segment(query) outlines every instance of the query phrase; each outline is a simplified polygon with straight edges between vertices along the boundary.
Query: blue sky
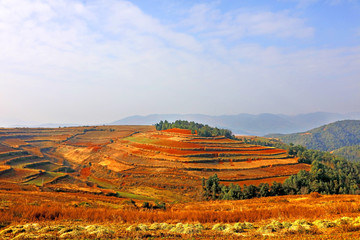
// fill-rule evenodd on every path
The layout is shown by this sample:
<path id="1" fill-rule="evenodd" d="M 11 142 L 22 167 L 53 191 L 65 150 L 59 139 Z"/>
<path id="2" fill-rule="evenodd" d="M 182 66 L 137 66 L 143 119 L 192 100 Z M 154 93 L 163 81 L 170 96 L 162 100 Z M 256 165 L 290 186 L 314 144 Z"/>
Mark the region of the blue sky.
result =
<path id="1" fill-rule="evenodd" d="M 216 115 L 246 113 L 272 113 L 295 114 L 319 111 L 347 113 L 345 112 L 360 112 L 360 1 L 343 0 L 213 1 L 174 1 L 156 0 L 152 1 L 88 0 L 56 0 L 0 0 L 0 126 L 21 121 L 94 124 L 106 123 L 131 115 L 145 115 L 155 113 L 198 113 Z"/>

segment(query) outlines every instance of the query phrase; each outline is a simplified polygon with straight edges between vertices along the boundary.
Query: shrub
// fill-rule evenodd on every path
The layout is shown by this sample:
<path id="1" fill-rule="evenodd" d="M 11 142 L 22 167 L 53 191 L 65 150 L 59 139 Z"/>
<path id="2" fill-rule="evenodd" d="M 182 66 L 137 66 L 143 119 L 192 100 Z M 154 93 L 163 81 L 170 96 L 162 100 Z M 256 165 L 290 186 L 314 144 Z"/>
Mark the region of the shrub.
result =
<path id="1" fill-rule="evenodd" d="M 353 222 L 353 218 L 347 217 L 343 217 L 339 219 L 337 219 L 333 222 L 337 225 L 341 225 L 350 224 Z"/>
<path id="2" fill-rule="evenodd" d="M 360 224 L 360 217 L 358 217 L 354 219 L 352 223 L 356 226 L 359 226 Z"/>
<path id="3" fill-rule="evenodd" d="M 165 223 L 160 223 L 159 225 L 160 229 L 165 230 L 167 230 L 169 226 L 169 224 Z"/>
<path id="4" fill-rule="evenodd" d="M 310 195 L 311 198 L 319 198 L 323 196 L 319 193 L 317 192 L 311 192 Z"/>
<path id="5" fill-rule="evenodd" d="M 183 233 L 184 229 L 184 227 L 182 223 L 177 223 L 174 228 L 171 229 L 170 232 L 181 233 Z"/>
<path id="6" fill-rule="evenodd" d="M 154 223 L 150 225 L 149 230 L 158 230 L 162 229 L 161 224 L 158 223 Z"/>
<path id="7" fill-rule="evenodd" d="M 130 225 L 127 229 L 126 227 L 126 231 L 135 232 L 135 231 L 139 231 L 139 230 L 136 225 Z"/>
<path id="8" fill-rule="evenodd" d="M 152 208 L 150 204 L 147 202 L 143 202 L 142 207 L 142 208 L 151 209 Z"/>
<path id="9" fill-rule="evenodd" d="M 217 231 L 223 231 L 226 227 L 226 226 L 220 223 L 216 223 L 218 224 L 213 225 L 212 230 Z"/>
<path id="10" fill-rule="evenodd" d="M 312 229 L 311 227 L 312 225 L 313 224 L 305 220 L 299 219 L 301 220 L 297 220 L 287 229 L 291 232 L 305 233 L 309 233 Z"/>
<path id="11" fill-rule="evenodd" d="M 244 223 L 244 228 L 247 229 L 254 229 L 254 228 L 253 224 L 248 222 L 244 222 L 243 225 Z"/>
<path id="12" fill-rule="evenodd" d="M 183 224 L 183 229 L 182 233 L 187 234 L 191 234 L 200 233 L 202 229 L 198 226 L 194 226 L 193 224 L 185 224 L 184 226 Z"/>
<path id="13" fill-rule="evenodd" d="M 166 206 L 165 202 L 160 202 L 162 203 L 155 202 L 155 204 L 154 209 L 158 208 L 159 209 L 166 210 Z"/>
<path id="14" fill-rule="evenodd" d="M 317 220 L 313 222 L 314 225 L 320 229 L 329 228 L 335 227 L 336 225 L 335 223 L 327 220 Z"/>
<path id="15" fill-rule="evenodd" d="M 147 225 L 145 224 L 138 224 L 137 227 L 139 230 L 144 231 L 148 231 L 149 229 Z"/>
<path id="16" fill-rule="evenodd" d="M 292 223 L 290 222 L 282 222 L 282 226 L 287 229 L 291 227 L 292 225 Z"/>
<path id="17" fill-rule="evenodd" d="M 237 233 L 244 232 L 244 228 L 245 230 L 243 223 L 235 223 L 233 227 L 233 231 Z"/>
<path id="18" fill-rule="evenodd" d="M 225 233 L 231 234 L 229 233 L 234 233 L 234 227 L 230 224 L 225 224 L 225 229 L 222 231 Z"/>

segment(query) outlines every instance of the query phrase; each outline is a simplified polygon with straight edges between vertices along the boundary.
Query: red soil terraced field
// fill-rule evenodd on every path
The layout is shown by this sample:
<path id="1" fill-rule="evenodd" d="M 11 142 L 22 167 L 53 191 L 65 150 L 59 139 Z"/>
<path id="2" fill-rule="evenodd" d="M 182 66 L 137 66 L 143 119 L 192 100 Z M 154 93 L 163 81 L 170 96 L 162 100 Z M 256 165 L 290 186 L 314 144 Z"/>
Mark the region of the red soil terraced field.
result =
<path id="1" fill-rule="evenodd" d="M 135 199 L 149 199 L 163 201 L 190 201 L 201 197 L 201 177 L 208 178 L 216 173 L 224 184 L 233 183 L 244 184 L 277 181 L 282 181 L 287 177 L 301 170 L 309 170 L 309 164 L 299 164 L 297 159 L 288 156 L 285 150 L 248 144 L 240 140 L 229 139 L 222 137 L 207 138 L 192 134 L 190 130 L 172 129 L 161 131 L 156 131 L 154 126 L 90 126 L 88 127 L 42 128 L 28 128 L 0 129 L 0 183 L 13 184 L 21 187 L 30 186 L 46 191 L 57 189 L 56 191 L 75 191 L 77 185 L 79 191 L 90 193 L 105 194 L 110 191 L 121 196 L 130 196 Z"/>
<path id="2" fill-rule="evenodd" d="M 310 166 L 306 164 L 299 164 L 296 158 L 288 157 L 285 150 L 248 144 L 241 141 L 221 137 L 207 138 L 194 135 L 180 129 L 171 129 L 166 131 L 146 132 L 138 133 L 107 145 L 106 149 L 126 153 L 121 159 L 123 163 L 135 167 L 141 167 L 151 169 L 162 168 L 175 168 L 177 172 L 198 178 L 208 177 L 216 173 L 224 183 L 229 181 L 241 184 L 245 181 L 248 183 L 254 180 L 254 183 L 269 182 L 269 179 L 275 179 L 282 182 L 285 178 L 302 170 L 310 171 Z M 149 174 L 155 171 L 150 170 Z"/>
<path id="3" fill-rule="evenodd" d="M 188 134 L 192 134 L 191 131 L 192 130 L 184 129 L 173 128 L 175 129 L 171 129 L 163 130 L 163 132 L 173 133 Z"/>
<path id="4" fill-rule="evenodd" d="M 2 144 L 0 144 L 0 153 L 9 152 L 14 150 L 12 148 Z"/>

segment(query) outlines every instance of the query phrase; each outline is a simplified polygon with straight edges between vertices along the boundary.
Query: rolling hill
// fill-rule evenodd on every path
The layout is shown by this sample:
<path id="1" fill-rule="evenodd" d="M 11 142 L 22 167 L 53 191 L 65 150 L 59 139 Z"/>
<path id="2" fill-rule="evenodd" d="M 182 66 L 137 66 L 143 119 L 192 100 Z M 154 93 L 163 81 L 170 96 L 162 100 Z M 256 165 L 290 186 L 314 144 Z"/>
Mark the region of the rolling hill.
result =
<path id="1" fill-rule="evenodd" d="M 224 184 L 236 183 L 241 184 L 258 184 L 262 182 L 272 183 L 273 181 L 282 182 L 289 176 L 303 170 L 310 170 L 310 165 L 298 162 L 297 158 L 289 157 L 285 150 L 248 144 L 238 140 L 228 139 L 224 137 L 202 137 L 192 134 L 190 130 L 172 129 L 157 132 L 154 126 L 94 126 L 90 127 L 42 128 L 28 128 L 0 129 L 0 185 L 16 184 L 21 188 L 32 186 L 43 191 L 80 192 L 103 194 L 115 194 L 119 196 L 143 200 L 184 201 L 195 198 L 201 190 L 201 177 L 207 178 L 216 173 Z"/>
<path id="2" fill-rule="evenodd" d="M 220 191 L 234 183 L 242 185 L 243 193 L 252 189 L 250 184 L 270 183 L 272 188 L 279 188 L 278 184 L 271 185 L 272 181 L 282 182 L 290 175 L 299 173 L 289 178 L 292 184 L 300 184 L 299 177 L 309 175 L 310 164 L 298 163 L 298 158 L 289 156 L 285 150 L 272 147 L 266 147 L 253 144 L 258 141 L 271 141 L 265 138 L 243 137 L 241 141 L 220 136 L 212 137 L 201 137 L 183 129 L 170 129 L 157 131 L 154 126 L 92 126 L 88 127 L 45 128 L 16 128 L 0 129 L 0 239 L 113 239 L 117 238 L 186 239 L 235 239 L 242 238 L 253 239 L 268 238 L 270 233 L 275 239 L 358 239 L 360 235 L 359 229 L 359 198 L 355 195 L 322 195 L 317 192 L 305 195 L 272 196 L 233 201 L 228 200 L 204 201 L 201 184 L 203 177 L 210 179 L 216 173 L 224 185 Z"/>
<path id="3" fill-rule="evenodd" d="M 360 120 L 345 120 L 343 121 L 339 121 L 316 128 L 306 132 L 290 134 L 283 135 L 281 134 L 275 134 L 267 135 L 267 137 L 279 138 L 286 143 L 292 143 L 302 145 L 308 148 L 326 151 L 332 151 L 343 147 L 359 145 L 360 143 Z"/>

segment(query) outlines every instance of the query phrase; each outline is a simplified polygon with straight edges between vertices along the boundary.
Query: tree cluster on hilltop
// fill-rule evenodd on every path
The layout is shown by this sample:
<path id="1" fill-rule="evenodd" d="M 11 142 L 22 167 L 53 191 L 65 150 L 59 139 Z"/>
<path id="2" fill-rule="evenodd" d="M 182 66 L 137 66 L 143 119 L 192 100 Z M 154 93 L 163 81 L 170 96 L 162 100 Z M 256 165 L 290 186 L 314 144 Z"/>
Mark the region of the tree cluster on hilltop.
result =
<path id="1" fill-rule="evenodd" d="M 312 192 L 317 192 L 323 194 L 360 194 L 360 164 L 348 161 L 327 152 L 316 150 L 309 150 L 302 146 L 290 145 L 288 149 L 289 155 L 299 157 L 299 162 L 311 163 L 311 170 L 308 172 L 304 170 L 299 171 L 296 175 L 291 176 L 282 183 L 273 182 L 272 186 L 266 183 L 262 183 L 258 186 L 250 185 L 241 186 L 233 184 L 227 186 L 220 184 L 220 180 L 216 174 L 207 179 L 203 179 L 202 185 L 205 198 L 214 200 L 217 199 L 232 200 L 247 199 L 257 197 L 288 195 L 299 194 L 308 194 Z"/>
<path id="2" fill-rule="evenodd" d="M 196 134 L 203 137 L 207 137 L 224 136 L 233 140 L 234 136 L 230 130 L 226 129 L 220 129 L 216 127 L 210 127 L 209 125 L 199 124 L 201 123 L 196 123 L 192 121 L 191 122 L 184 120 L 177 120 L 174 122 L 169 122 L 166 120 L 155 124 L 156 129 L 159 130 L 165 130 L 173 128 L 187 129 L 192 131 L 193 134 L 198 133 Z"/>

